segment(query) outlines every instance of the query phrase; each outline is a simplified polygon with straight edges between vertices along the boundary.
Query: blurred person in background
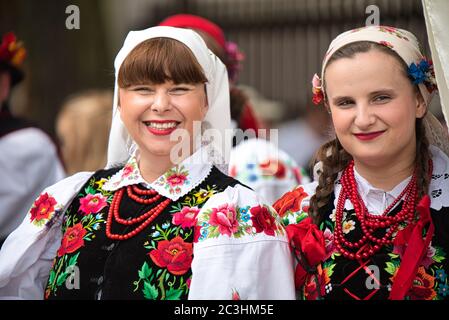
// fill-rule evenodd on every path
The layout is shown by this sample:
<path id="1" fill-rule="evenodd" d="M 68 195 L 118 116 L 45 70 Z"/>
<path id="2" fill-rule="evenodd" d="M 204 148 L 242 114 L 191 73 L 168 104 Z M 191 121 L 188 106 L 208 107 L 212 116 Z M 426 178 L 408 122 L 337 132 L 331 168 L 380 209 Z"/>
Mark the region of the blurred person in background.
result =
<path id="1" fill-rule="evenodd" d="M 308 106 L 304 116 L 296 119 L 285 122 L 279 125 L 279 146 L 283 149 L 288 151 L 300 167 L 307 168 L 308 175 L 312 176 L 311 169 L 311 161 L 314 155 L 322 144 L 332 139 L 334 135 L 329 115 L 325 110 L 323 110 Z"/>
<path id="2" fill-rule="evenodd" d="M 11 92 L 24 78 L 24 73 L 22 69 L 22 65 L 26 55 L 26 51 L 22 43 L 18 42 L 13 32 L 4 35 L 0 47 L 0 246 L 11 231 L 15 229 L 23 219 L 28 209 L 42 189 L 65 177 L 64 170 L 59 158 L 57 147 L 48 135 L 31 122 L 13 115 L 9 103 Z"/>
<path id="3" fill-rule="evenodd" d="M 56 121 L 56 131 L 60 146 L 63 159 L 67 174 L 71 175 L 77 172 L 84 171 L 93 171 L 101 169 L 106 165 L 108 140 L 112 116 L 113 93 L 110 91 L 91 90 L 83 92 L 68 98 L 61 108 Z"/>

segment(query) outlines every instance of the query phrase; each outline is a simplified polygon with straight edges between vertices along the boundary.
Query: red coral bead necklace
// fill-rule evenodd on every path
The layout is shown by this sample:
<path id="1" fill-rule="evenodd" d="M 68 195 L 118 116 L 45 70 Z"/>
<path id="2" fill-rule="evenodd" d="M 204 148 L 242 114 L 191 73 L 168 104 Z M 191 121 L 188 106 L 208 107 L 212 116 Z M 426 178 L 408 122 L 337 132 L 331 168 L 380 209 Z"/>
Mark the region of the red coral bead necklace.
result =
<path id="1" fill-rule="evenodd" d="M 162 196 L 157 193 L 157 191 L 150 189 L 151 190 L 141 189 L 136 186 L 128 186 L 120 189 L 114 194 L 112 202 L 110 206 L 106 223 L 106 236 L 111 239 L 116 240 L 126 240 L 135 236 L 143 230 L 158 216 L 162 213 L 167 206 L 171 203 L 171 199 L 165 199 L 138 217 L 130 219 L 124 219 L 120 217 L 119 209 L 126 187 L 126 191 L 129 198 L 138 203 L 148 205 L 156 203 L 156 201 L 160 200 Z M 134 230 L 122 235 L 112 233 L 111 229 L 114 218 L 118 224 L 129 226 L 140 223 Z"/>
<path id="2" fill-rule="evenodd" d="M 370 214 L 357 190 L 357 184 L 354 175 L 354 161 L 351 161 L 343 173 L 340 180 L 342 188 L 338 199 L 336 211 L 336 220 L 334 233 L 335 239 L 335 244 L 339 252 L 346 258 L 353 260 L 367 259 L 371 257 L 385 245 L 389 245 L 393 243 L 393 236 L 401 223 L 413 223 L 418 196 L 417 189 L 416 169 L 414 172 L 410 181 L 401 193 L 385 210 L 382 215 L 376 215 Z M 360 224 L 362 231 L 362 236 L 357 242 L 351 242 L 345 238 L 343 228 L 343 212 L 346 199 L 349 199 L 353 205 L 356 216 Z M 401 210 L 394 216 L 387 215 L 397 204 L 402 198 L 404 201 Z M 378 237 L 373 234 L 379 229 L 388 229 L 382 237 Z"/>

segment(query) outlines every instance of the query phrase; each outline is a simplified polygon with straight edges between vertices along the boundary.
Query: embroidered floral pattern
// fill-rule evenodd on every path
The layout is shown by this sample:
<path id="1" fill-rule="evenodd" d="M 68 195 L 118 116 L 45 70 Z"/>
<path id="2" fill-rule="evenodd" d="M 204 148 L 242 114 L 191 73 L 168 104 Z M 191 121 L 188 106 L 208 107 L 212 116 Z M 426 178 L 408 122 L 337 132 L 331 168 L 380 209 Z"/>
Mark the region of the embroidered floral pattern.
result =
<path id="1" fill-rule="evenodd" d="M 95 233 L 105 224 L 105 219 L 103 218 L 104 212 L 100 212 L 112 201 L 112 194 L 100 188 L 95 187 L 99 185 L 93 177 L 89 181 L 85 189 L 81 191 L 78 196 L 80 199 L 80 211 L 82 215 L 77 215 L 73 206 L 69 207 L 65 215 L 65 221 L 63 227 L 63 235 L 60 248 L 59 248 L 51 270 L 45 293 L 45 298 L 47 298 L 52 294 L 57 295 L 58 287 L 62 286 L 77 265 L 79 250 L 95 238 Z M 84 203 L 84 210 L 81 210 Z"/>
<path id="2" fill-rule="evenodd" d="M 277 212 L 280 217 L 285 217 L 283 216 L 291 215 L 297 213 L 300 209 L 302 202 L 308 195 L 301 186 L 292 191 L 288 192 L 273 204 L 273 207 Z"/>
<path id="3" fill-rule="evenodd" d="M 181 192 L 182 186 L 191 184 L 188 178 L 189 173 L 182 164 L 181 166 L 176 166 L 168 171 L 155 182 L 156 185 L 162 186 L 166 188 L 171 194 L 176 194 Z"/>
<path id="4" fill-rule="evenodd" d="M 41 226 L 51 219 L 54 214 L 57 203 L 55 199 L 47 193 L 43 193 L 45 194 L 41 194 L 35 202 L 30 210 L 30 219 L 33 224 L 37 226 Z"/>
<path id="5" fill-rule="evenodd" d="M 101 193 L 93 194 L 89 193 L 84 197 L 80 199 L 80 208 L 79 210 L 83 212 L 86 215 L 94 213 L 97 213 L 103 209 L 107 204 L 107 198 L 102 195 Z"/>
<path id="6" fill-rule="evenodd" d="M 335 288 L 341 286 L 340 281 L 342 280 L 333 279 L 334 272 L 337 268 L 341 274 L 341 267 L 347 265 L 341 258 L 341 254 L 336 250 L 334 243 L 335 211 L 334 209 L 327 217 L 320 226 L 320 230 L 325 230 L 323 231 L 326 253 L 323 262 L 317 267 L 317 271 L 306 278 L 306 283 L 301 287 L 300 296 L 305 299 L 321 299 L 335 291 Z M 444 266 L 446 259 L 446 254 L 442 248 L 431 244 L 419 264 L 420 266 L 410 289 L 404 299 L 415 300 L 420 299 L 433 300 L 439 300 L 448 296 L 448 291 L 449 287 L 448 278 Z M 407 246 L 403 244 L 385 246 L 383 250 L 386 258 L 383 263 L 383 272 L 390 276 L 387 280 L 382 282 L 382 287 L 391 288 L 401 264 L 402 257 Z M 345 209 L 343 215 L 343 229 L 350 239 L 353 235 L 358 235 L 360 226 L 353 220 L 354 214 L 354 209 Z M 301 209 L 297 212 L 291 214 L 295 215 L 297 220 L 303 221 L 307 215 Z M 399 232 L 394 236 L 397 237 L 401 233 L 407 232 L 406 225 L 402 225 Z M 291 223 L 291 219 L 282 219 L 285 224 Z M 350 275 L 343 275 L 343 278 L 348 277 Z M 376 266 L 380 262 L 376 260 Z"/>
<path id="7" fill-rule="evenodd" d="M 159 241 L 157 249 L 153 249 L 149 254 L 153 262 L 158 266 L 162 268 L 166 268 L 171 273 L 175 275 L 182 275 L 186 273 L 190 268 L 193 256 L 193 251 L 191 243 L 187 243 L 180 237 L 178 236 L 169 241 L 167 240 Z"/>
<path id="8" fill-rule="evenodd" d="M 182 229 L 183 228 L 187 228 L 195 226 L 197 222 L 197 216 L 200 210 L 198 208 L 185 206 L 186 207 L 183 207 L 181 211 L 174 214 L 173 216 L 172 223 L 176 225 L 180 225 Z"/>
<path id="9" fill-rule="evenodd" d="M 252 224 L 255 229 L 257 233 L 263 232 L 270 236 L 275 236 L 275 232 L 278 228 L 276 222 L 274 218 L 265 206 L 257 206 L 250 209 L 251 214 L 251 218 Z"/>
<path id="10" fill-rule="evenodd" d="M 391 42 L 385 41 L 379 41 L 379 44 L 387 47 L 391 49 L 395 48 L 394 47 L 393 44 L 389 43 Z"/>
<path id="11" fill-rule="evenodd" d="M 240 208 L 231 204 L 224 204 L 217 207 L 205 210 L 199 218 L 200 229 L 198 231 L 198 241 L 202 241 L 206 239 L 218 237 L 220 234 L 235 238 L 239 238 L 245 235 L 253 236 L 262 232 L 270 236 L 284 234 L 284 229 L 278 226 L 279 222 L 275 218 L 277 213 L 267 206 L 260 206 Z"/>
<path id="12" fill-rule="evenodd" d="M 72 227 L 68 228 L 63 236 L 61 247 L 57 250 L 57 256 L 60 257 L 68 253 L 72 253 L 77 250 L 84 245 L 84 239 L 83 239 L 87 232 L 83 227 L 81 223 L 78 223 Z"/>
<path id="13" fill-rule="evenodd" d="M 230 236 L 236 232 L 237 232 L 239 226 L 239 222 L 237 219 L 237 214 L 234 206 L 230 204 L 223 204 L 217 208 L 213 208 L 210 214 L 209 225 L 217 227 L 218 232 L 221 234 Z"/>
<path id="14" fill-rule="evenodd" d="M 266 161 L 262 161 L 259 165 L 260 168 L 263 176 L 273 176 L 279 179 L 282 179 L 286 177 L 286 167 L 282 161 L 274 159 L 267 159 Z"/>

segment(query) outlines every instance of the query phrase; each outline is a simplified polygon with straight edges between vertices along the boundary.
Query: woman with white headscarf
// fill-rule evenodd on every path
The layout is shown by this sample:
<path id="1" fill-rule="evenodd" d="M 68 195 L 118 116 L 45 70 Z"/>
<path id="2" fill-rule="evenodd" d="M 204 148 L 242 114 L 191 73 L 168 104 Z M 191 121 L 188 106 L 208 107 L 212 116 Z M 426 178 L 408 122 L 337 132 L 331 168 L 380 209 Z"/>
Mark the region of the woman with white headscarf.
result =
<path id="1" fill-rule="evenodd" d="M 254 192 L 225 175 L 228 144 L 226 129 L 230 128 L 228 79 L 225 67 L 207 48 L 203 40 L 193 31 L 168 27 L 155 27 L 140 31 L 130 32 L 115 60 L 116 80 L 107 169 L 94 172 L 83 172 L 70 177 L 48 188 L 39 196 L 23 223 L 6 241 L 0 253 L 0 296 L 30 299 L 274 299 L 294 299 L 292 263 L 286 234 L 276 219 L 272 208 L 260 202 Z"/>
<path id="2" fill-rule="evenodd" d="M 337 138 L 321 146 L 317 157 L 318 181 L 300 186 L 282 197 L 274 206 L 282 217 L 299 262 L 296 267 L 295 284 L 302 299 L 409 300 L 440 300 L 449 298 L 448 274 L 449 270 L 449 162 L 448 134 L 427 108 L 436 88 L 433 65 L 422 53 L 416 37 L 408 31 L 388 26 L 368 26 L 344 32 L 333 40 L 323 60 L 320 79 L 316 74 L 313 81 L 314 103 L 322 102 L 331 114 Z"/>

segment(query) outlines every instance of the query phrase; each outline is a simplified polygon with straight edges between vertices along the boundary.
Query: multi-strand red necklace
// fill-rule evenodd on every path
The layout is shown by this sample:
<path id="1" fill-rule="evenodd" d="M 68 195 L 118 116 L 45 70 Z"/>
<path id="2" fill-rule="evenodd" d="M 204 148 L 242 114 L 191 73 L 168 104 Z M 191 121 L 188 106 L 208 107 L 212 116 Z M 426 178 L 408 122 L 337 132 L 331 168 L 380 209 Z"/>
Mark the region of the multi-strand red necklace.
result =
<path id="1" fill-rule="evenodd" d="M 385 210 L 382 215 L 374 215 L 369 213 L 357 189 L 357 184 L 354 175 L 354 161 L 351 161 L 343 173 L 340 180 L 342 187 L 338 200 L 336 211 L 336 223 L 334 233 L 334 240 L 337 250 L 346 258 L 353 260 L 358 260 L 367 259 L 371 257 L 385 245 L 393 244 L 393 235 L 401 223 L 413 223 L 418 196 L 416 173 L 416 169 L 408 184 L 401 193 Z M 354 211 L 362 229 L 362 236 L 357 242 L 352 242 L 345 239 L 343 228 L 343 212 L 346 199 L 350 200 L 354 207 Z M 391 211 L 402 198 L 404 201 L 401 210 L 395 215 L 388 215 Z M 375 236 L 376 231 L 380 229 L 385 229 L 385 234 L 380 237 Z"/>
<path id="2" fill-rule="evenodd" d="M 106 223 L 106 236 L 111 239 L 116 240 L 125 240 L 134 237 L 149 225 L 171 202 L 171 199 L 166 199 L 157 204 L 143 214 L 135 218 L 129 219 L 124 219 L 120 217 L 119 210 L 120 204 L 126 188 L 126 190 L 128 197 L 138 203 L 148 205 L 155 203 L 163 197 L 156 192 L 158 191 L 152 190 L 140 189 L 136 186 L 128 186 L 120 189 L 115 193 L 109 209 L 108 216 Z M 140 223 L 134 230 L 122 235 L 112 233 L 111 228 L 113 220 L 119 224 L 128 226 Z"/>

